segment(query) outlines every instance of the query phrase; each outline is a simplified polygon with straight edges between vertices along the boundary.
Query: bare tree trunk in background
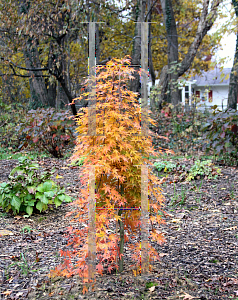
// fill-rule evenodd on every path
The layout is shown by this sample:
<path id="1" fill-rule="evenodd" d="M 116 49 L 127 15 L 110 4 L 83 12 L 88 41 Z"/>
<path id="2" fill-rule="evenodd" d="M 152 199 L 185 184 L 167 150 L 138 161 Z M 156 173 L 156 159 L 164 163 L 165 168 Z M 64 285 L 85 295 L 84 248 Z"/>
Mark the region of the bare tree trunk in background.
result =
<path id="1" fill-rule="evenodd" d="M 53 83 L 49 83 L 48 92 L 48 100 L 50 107 L 56 107 L 56 84 L 54 81 Z"/>
<path id="2" fill-rule="evenodd" d="M 170 91 L 170 99 L 172 104 L 177 107 L 180 101 L 180 95 L 179 90 L 177 84 L 179 77 L 183 75 L 187 71 L 191 65 L 196 55 L 198 49 L 204 37 L 211 28 L 215 21 L 217 16 L 217 11 L 219 4 L 224 0 L 203 0 L 203 6 L 198 25 L 195 37 L 189 48 L 187 53 L 182 61 L 178 66 L 178 41 L 176 25 L 173 8 L 172 0 L 160 0 L 163 12 L 165 25 L 166 29 L 168 48 L 168 64 L 166 69 L 165 65 L 161 72 L 160 79 L 160 87 L 161 93 L 159 97 L 160 104 L 163 100 L 168 100 L 168 93 L 166 99 L 164 91 L 168 92 L 168 88 Z"/>
<path id="3" fill-rule="evenodd" d="M 151 23 L 150 23 L 152 18 L 151 17 L 151 0 L 148 0 L 148 23 L 149 21 L 148 28 L 148 48 L 149 66 L 149 70 L 152 82 L 152 86 L 156 85 L 155 84 L 155 80 L 156 78 L 153 65 L 152 56 L 151 43 L 152 45 L 151 32 Z M 154 99 L 154 97 L 150 97 L 150 106 L 153 111 L 156 107 L 155 97 Z"/>
<path id="4" fill-rule="evenodd" d="M 29 75 L 32 75 L 29 79 L 31 96 L 31 100 L 33 103 L 40 104 L 44 106 L 49 105 L 48 100 L 47 91 L 42 71 L 28 71 Z M 29 39 L 27 43 L 27 47 L 24 52 L 25 64 L 27 69 L 41 68 L 41 64 L 39 58 L 39 53 L 37 47 L 31 45 L 31 40 Z M 42 77 L 36 77 L 33 75 L 38 75 L 36 76 L 42 75 Z"/>
<path id="5" fill-rule="evenodd" d="M 144 21 L 146 4 L 146 0 L 138 0 L 137 3 L 137 7 L 135 13 L 135 21 L 138 23 L 135 23 L 135 29 L 133 46 L 132 59 L 132 65 L 139 66 L 141 63 L 141 23 L 139 23 Z M 134 74 L 135 79 L 131 80 L 130 89 L 135 92 L 139 93 L 140 89 L 140 78 L 139 74 Z M 139 67 L 134 67 L 135 70 L 139 70 Z"/>
<path id="6" fill-rule="evenodd" d="M 29 36 L 27 42 L 26 40 L 26 45 L 24 53 L 25 64 L 28 69 L 32 70 L 33 71 L 28 71 L 28 74 L 32 76 L 29 79 L 30 86 L 31 100 L 34 103 L 44 105 L 42 106 L 48 105 L 47 89 L 46 88 L 45 81 L 43 77 L 37 77 L 43 75 L 42 71 L 35 71 L 31 69 L 37 68 L 41 69 L 41 65 L 39 57 L 39 53 L 37 47 L 37 41 L 35 41 L 31 38 Z M 18 12 L 19 16 L 23 11 L 25 15 L 27 13 L 26 0 L 20 0 L 19 3 L 19 8 Z"/>
<path id="7" fill-rule="evenodd" d="M 237 29 L 236 38 L 236 46 L 235 53 L 232 70 L 231 70 L 229 86 L 228 103 L 228 108 L 234 109 L 236 110 L 237 109 L 238 91 L 238 31 Z M 233 5 L 235 10 L 236 16 L 238 19 L 238 0 L 232 0 Z"/>
<path id="8" fill-rule="evenodd" d="M 179 91 L 177 87 L 178 77 L 177 67 L 178 59 L 178 40 L 176 24 L 173 10 L 172 1 L 173 0 L 161 0 L 162 9 L 163 11 L 164 21 L 166 29 L 167 39 L 168 47 L 167 45 L 168 61 L 168 70 L 173 70 L 173 72 L 169 72 L 167 71 L 168 80 L 166 81 L 165 79 L 164 83 L 168 82 L 167 88 L 167 92 L 169 92 L 169 96 L 167 93 L 167 99 L 168 101 L 168 96 L 172 104 L 176 107 L 180 101 L 179 96 Z"/>

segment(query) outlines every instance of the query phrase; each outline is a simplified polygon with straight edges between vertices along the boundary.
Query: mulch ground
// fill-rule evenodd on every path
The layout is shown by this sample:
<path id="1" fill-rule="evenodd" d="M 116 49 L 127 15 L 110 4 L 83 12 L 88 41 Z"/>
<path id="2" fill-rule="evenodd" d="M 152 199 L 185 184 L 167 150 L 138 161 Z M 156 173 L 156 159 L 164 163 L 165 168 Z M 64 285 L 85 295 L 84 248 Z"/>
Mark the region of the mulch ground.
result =
<path id="1" fill-rule="evenodd" d="M 159 227 L 166 239 L 166 243 L 157 246 L 161 261 L 154 263 L 154 270 L 146 277 L 134 277 L 125 262 L 125 272 L 118 274 L 98 276 L 96 282 L 94 291 L 82 295 L 82 282 L 77 277 L 48 279 L 47 273 L 62 261 L 58 251 L 64 248 L 67 243 L 65 230 L 71 221 L 64 216 L 72 207 L 64 204 L 57 209 L 49 210 L 44 213 L 33 215 L 29 218 L 7 214 L 0 210 L 0 232 L 6 232 L 0 238 L 0 299 L 129 299 L 199 299 L 203 300 L 238 299 L 238 169 L 230 167 L 221 167 L 221 175 L 216 179 L 198 179 L 189 183 L 179 182 L 175 174 L 170 174 L 161 185 L 166 199 L 165 204 L 165 211 L 169 214 L 166 218 L 166 224 Z M 39 161 L 43 169 L 56 167 L 55 176 L 61 177 L 54 180 L 66 187 L 67 193 L 73 197 L 77 196 L 80 190 L 79 167 L 70 167 L 66 161 L 47 158 Z M 14 160 L 1 160 L 0 165 L 0 182 L 6 181 L 11 170 L 18 162 Z M 187 161 L 182 163 L 191 163 Z"/>

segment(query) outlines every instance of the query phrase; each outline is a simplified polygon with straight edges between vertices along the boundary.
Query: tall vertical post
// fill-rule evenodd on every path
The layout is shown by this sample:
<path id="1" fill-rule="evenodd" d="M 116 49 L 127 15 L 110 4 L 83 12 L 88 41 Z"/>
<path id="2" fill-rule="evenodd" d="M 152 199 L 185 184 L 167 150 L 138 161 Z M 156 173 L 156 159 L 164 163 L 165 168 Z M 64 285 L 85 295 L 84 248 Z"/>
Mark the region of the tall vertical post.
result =
<path id="1" fill-rule="evenodd" d="M 146 165 L 142 165 L 141 168 L 141 275 L 144 275 L 148 273 L 149 265 L 148 246 L 149 230 L 148 225 L 149 219 L 148 204 L 149 206 L 148 199 L 148 168 Z M 141 77 L 142 81 L 141 94 L 142 99 L 141 100 L 141 132 L 142 136 L 148 136 L 148 97 L 147 93 L 148 67 L 148 22 L 141 22 L 141 64 L 142 72 Z"/>
<path id="2" fill-rule="evenodd" d="M 89 22 L 89 93 L 88 114 L 88 135 L 91 136 L 96 136 L 96 73 L 95 52 L 95 22 Z"/>
<path id="3" fill-rule="evenodd" d="M 96 240 L 95 219 L 95 166 L 90 166 L 89 169 L 89 200 L 88 215 L 89 219 L 88 230 L 88 276 L 89 282 L 93 280 L 94 278 L 94 273 L 96 268 L 95 264 L 96 258 Z"/>
<path id="4" fill-rule="evenodd" d="M 95 50 L 95 22 L 89 22 L 89 93 L 88 116 L 88 136 L 96 136 L 96 73 Z M 95 166 L 90 166 L 89 173 L 89 200 L 88 215 L 89 219 L 88 228 L 88 278 L 91 282 L 94 278 L 94 273 L 96 268 L 95 264 L 96 260 L 96 235 L 95 212 Z"/>
<path id="5" fill-rule="evenodd" d="M 149 268 L 149 261 L 148 248 L 149 228 L 149 213 L 148 208 L 149 204 L 148 199 L 148 168 L 146 165 L 142 165 L 141 168 L 141 275 L 145 275 L 148 274 Z"/>
<path id="6" fill-rule="evenodd" d="M 141 22 L 141 64 L 142 72 L 141 77 L 142 81 L 141 92 L 141 134 L 147 137 L 148 133 L 148 93 L 147 89 L 148 73 L 148 23 L 146 22 Z"/>

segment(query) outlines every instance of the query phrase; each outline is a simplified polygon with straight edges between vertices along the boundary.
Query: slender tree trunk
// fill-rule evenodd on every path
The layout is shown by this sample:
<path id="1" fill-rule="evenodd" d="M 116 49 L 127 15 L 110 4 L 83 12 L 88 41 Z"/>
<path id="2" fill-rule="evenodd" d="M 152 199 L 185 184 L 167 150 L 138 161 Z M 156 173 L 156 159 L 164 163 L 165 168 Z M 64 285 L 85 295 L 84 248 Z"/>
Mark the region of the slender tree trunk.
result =
<path id="1" fill-rule="evenodd" d="M 236 110 L 237 109 L 238 89 L 238 32 L 237 30 L 236 39 L 236 46 L 234 58 L 233 65 L 230 76 L 229 88 L 228 101 L 228 108 L 234 109 Z M 232 0 L 233 5 L 235 10 L 236 16 L 238 19 L 238 0 Z"/>
<path id="2" fill-rule="evenodd" d="M 119 253 L 121 256 L 119 258 L 119 272 L 122 272 L 123 270 L 124 256 L 123 258 L 124 246 L 124 224 L 122 220 L 118 220 L 119 227 L 120 231 L 120 238 L 119 249 Z M 122 214 L 122 210 L 120 210 L 118 214 L 120 217 Z"/>

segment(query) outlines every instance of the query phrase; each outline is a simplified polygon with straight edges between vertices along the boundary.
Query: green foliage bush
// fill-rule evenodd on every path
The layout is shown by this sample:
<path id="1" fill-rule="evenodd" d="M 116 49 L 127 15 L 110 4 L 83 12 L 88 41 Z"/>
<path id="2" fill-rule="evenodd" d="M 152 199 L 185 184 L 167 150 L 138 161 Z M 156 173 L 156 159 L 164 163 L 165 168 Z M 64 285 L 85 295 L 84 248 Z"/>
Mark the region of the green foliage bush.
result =
<path id="1" fill-rule="evenodd" d="M 19 138 L 22 142 L 19 148 L 27 147 L 31 149 L 37 149 L 41 151 L 45 151 L 53 155 L 54 157 L 59 158 L 63 157 L 64 153 L 66 149 L 73 146 L 75 142 L 75 127 L 74 120 L 69 119 L 69 112 L 65 111 L 57 111 L 53 108 L 42 109 L 41 107 L 36 110 L 32 110 L 28 111 L 26 116 L 24 122 L 20 122 L 16 129 Z"/>
<path id="2" fill-rule="evenodd" d="M 17 150 L 21 142 L 16 131 L 17 124 L 21 123 L 20 122 L 24 123 L 25 118 L 26 114 L 26 108 L 22 104 L 16 103 L 10 104 L 6 104 L 0 100 L 0 146 L 5 149 L 10 147 L 11 149 L 16 150 Z"/>
<path id="3" fill-rule="evenodd" d="M 170 172 L 174 170 L 175 168 L 176 170 L 176 164 L 172 162 L 168 161 L 162 161 L 164 162 L 157 161 L 159 162 L 155 162 L 154 165 L 154 166 L 158 172 L 162 172 L 160 171 L 166 172 Z"/>
<path id="4" fill-rule="evenodd" d="M 176 163 L 169 161 L 165 161 L 161 162 L 159 161 L 154 163 L 154 166 L 157 172 L 173 173 L 174 174 L 178 175 L 181 181 L 186 180 L 186 181 L 190 181 L 198 178 L 198 176 L 203 177 L 207 176 L 208 179 L 216 178 L 219 173 L 220 173 L 220 169 L 217 167 L 215 167 L 211 160 L 207 160 L 203 161 L 198 160 L 189 168 L 184 165 L 179 164 L 181 163 Z"/>
<path id="5" fill-rule="evenodd" d="M 203 177 L 207 176 L 208 179 L 216 178 L 219 173 L 220 173 L 220 169 L 219 168 L 214 166 L 211 160 L 202 161 L 198 160 L 191 166 L 191 167 L 186 178 L 187 181 L 190 181 L 196 179 L 197 176 Z"/>
<path id="6" fill-rule="evenodd" d="M 204 147 L 203 145 L 203 150 L 212 151 L 215 156 L 220 160 L 224 160 L 226 163 L 238 165 L 238 111 L 232 110 L 231 109 L 224 112 L 214 110 L 213 116 L 211 117 L 203 127 L 204 134 L 203 139 Z"/>
<path id="7" fill-rule="evenodd" d="M 25 212 L 29 215 L 32 214 L 34 209 L 41 212 L 46 210 L 49 204 L 53 204 L 54 203 L 57 208 L 63 202 L 70 202 L 71 198 L 65 194 L 65 189 L 61 189 L 55 182 L 50 179 L 52 172 L 39 172 L 39 165 L 35 162 L 30 160 L 26 157 L 22 157 L 18 159 L 18 165 L 11 172 L 9 176 L 9 182 L 3 182 L 0 186 L 0 206 L 7 212 L 11 210 L 14 214 L 21 212 L 19 211 Z"/>

